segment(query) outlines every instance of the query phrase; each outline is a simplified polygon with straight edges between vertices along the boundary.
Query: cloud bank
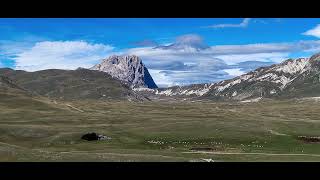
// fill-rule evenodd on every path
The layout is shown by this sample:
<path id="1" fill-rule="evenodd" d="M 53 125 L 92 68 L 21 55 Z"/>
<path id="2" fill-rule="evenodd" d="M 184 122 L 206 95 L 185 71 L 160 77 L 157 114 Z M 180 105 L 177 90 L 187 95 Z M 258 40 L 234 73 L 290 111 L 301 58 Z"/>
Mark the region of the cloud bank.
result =
<path id="1" fill-rule="evenodd" d="M 75 69 L 79 67 L 87 68 L 92 66 L 97 63 L 101 59 L 106 57 L 113 50 L 112 46 L 101 44 L 91 44 L 84 41 L 46 41 L 37 43 L 31 48 L 23 52 L 16 54 L 16 57 L 13 58 L 16 64 L 16 69 L 20 69 L 29 71 L 33 71 L 47 69 Z"/>
<path id="2" fill-rule="evenodd" d="M 289 58 L 292 53 L 299 52 L 305 52 L 314 53 L 320 50 L 320 41 L 303 41 L 287 43 L 269 43 L 238 45 L 224 45 L 208 46 L 200 36 L 191 34 L 178 37 L 174 43 L 164 46 L 131 48 L 119 54 L 134 54 L 142 58 L 147 67 L 150 69 L 156 83 L 160 86 L 187 85 L 188 84 L 214 82 L 233 77 L 255 69 L 262 66 L 267 66 L 284 61 Z"/>
<path id="3" fill-rule="evenodd" d="M 319 38 L 320 38 L 320 24 L 317 25 L 317 26 L 312 29 L 309 30 L 303 33 L 303 35 L 307 35 L 312 36 Z"/>
<path id="4" fill-rule="evenodd" d="M 151 45 L 115 51 L 113 46 L 105 44 L 95 44 L 84 41 L 43 41 L 33 44 L 32 46 L 18 43 L 14 44 L 6 43 L 6 47 L 0 44 L 0 52 L 15 61 L 15 69 L 20 69 L 29 71 L 33 71 L 47 69 L 75 69 L 79 67 L 87 68 L 91 67 L 97 63 L 102 59 L 114 54 L 123 55 L 136 55 L 142 58 L 143 62 L 148 68 L 158 86 L 163 87 L 178 85 L 186 85 L 190 84 L 215 82 L 234 77 L 262 66 L 267 66 L 288 59 L 292 54 L 297 52 L 314 53 L 320 51 L 320 40 L 312 41 L 307 41 L 276 43 L 267 43 L 240 45 L 221 45 L 209 46 L 202 37 L 196 34 L 188 34 L 177 37 L 172 44 L 152 46 Z M 148 45 L 147 40 L 140 45 Z"/>

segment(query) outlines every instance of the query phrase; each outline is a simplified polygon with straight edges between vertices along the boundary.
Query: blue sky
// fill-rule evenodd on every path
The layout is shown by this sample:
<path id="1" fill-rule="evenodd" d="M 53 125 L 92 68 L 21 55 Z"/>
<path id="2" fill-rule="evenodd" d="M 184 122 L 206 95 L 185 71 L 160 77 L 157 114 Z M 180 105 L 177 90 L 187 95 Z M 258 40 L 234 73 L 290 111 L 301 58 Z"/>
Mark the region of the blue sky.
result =
<path id="1" fill-rule="evenodd" d="M 233 77 L 244 73 L 258 67 L 280 62 L 289 58 L 306 57 L 320 51 L 320 19 L 310 18 L 209 18 L 125 18 L 71 19 L 67 18 L 47 19 L 31 19 L 23 18 L 19 19 L 5 18 L 0 19 L 0 67 L 7 67 L 32 71 L 51 68 L 72 69 L 79 67 L 89 68 L 108 56 L 115 54 L 135 54 L 140 56 L 150 71 L 154 79 L 159 86 L 185 85 L 193 83 L 199 83 L 214 82 Z"/>

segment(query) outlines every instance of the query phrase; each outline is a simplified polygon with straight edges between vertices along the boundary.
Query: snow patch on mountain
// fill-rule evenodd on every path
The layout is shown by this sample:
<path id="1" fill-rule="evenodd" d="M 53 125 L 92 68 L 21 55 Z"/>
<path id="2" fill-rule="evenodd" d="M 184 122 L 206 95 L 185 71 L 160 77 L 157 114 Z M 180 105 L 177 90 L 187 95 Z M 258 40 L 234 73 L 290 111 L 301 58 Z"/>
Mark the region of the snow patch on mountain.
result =
<path id="1" fill-rule="evenodd" d="M 156 90 L 148 88 L 141 87 L 139 88 L 134 88 L 131 90 L 135 91 L 139 91 L 137 92 L 142 91 L 146 91 L 153 92 Z"/>
<path id="2" fill-rule="evenodd" d="M 160 95 L 165 95 L 169 96 L 173 95 L 172 90 L 173 89 L 169 89 L 162 91 L 156 90 L 155 94 Z"/>
<path id="3" fill-rule="evenodd" d="M 274 69 L 273 70 L 280 72 L 288 73 L 291 74 L 302 73 L 307 70 L 305 68 L 308 63 L 309 58 L 301 58 L 296 60 L 288 61 L 285 65 L 279 66 L 278 66 Z"/>
<path id="4" fill-rule="evenodd" d="M 241 79 L 237 79 L 225 85 L 221 86 L 217 86 L 216 88 L 218 91 L 219 92 L 223 91 L 228 88 L 240 83 L 241 83 L 242 80 Z"/>

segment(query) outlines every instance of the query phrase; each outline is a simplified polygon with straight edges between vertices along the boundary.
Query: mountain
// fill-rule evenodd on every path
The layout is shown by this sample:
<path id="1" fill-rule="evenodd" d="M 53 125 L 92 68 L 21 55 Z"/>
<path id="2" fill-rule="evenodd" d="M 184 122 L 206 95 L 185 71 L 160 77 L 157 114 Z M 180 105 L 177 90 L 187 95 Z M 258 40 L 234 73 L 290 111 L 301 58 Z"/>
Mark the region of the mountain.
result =
<path id="1" fill-rule="evenodd" d="M 7 92 L 23 93 L 44 96 L 50 98 L 67 100 L 90 99 L 113 99 L 122 100 L 127 99 L 131 100 L 158 99 L 167 100 L 168 98 L 175 99 L 179 98 L 188 99 L 229 100 L 244 100 L 266 98 L 287 98 L 320 96 L 320 53 L 309 58 L 289 59 L 279 64 L 259 68 L 255 70 L 234 78 L 215 83 L 199 84 L 195 84 L 187 86 L 178 86 L 167 88 L 156 88 L 152 78 L 148 71 L 137 56 L 112 56 L 92 68 L 97 70 L 92 70 L 80 68 L 76 70 L 64 70 L 52 69 L 33 72 L 29 72 L 18 70 L 14 70 L 7 68 L 0 69 L 0 93 L 9 93 Z"/>
<path id="2" fill-rule="evenodd" d="M 303 71 L 305 72 L 301 74 L 301 75 L 297 77 L 289 84 L 287 86 L 282 94 L 283 97 L 306 97 L 320 96 L 320 54 L 315 54 L 317 55 L 312 56 L 309 60 Z"/>
<path id="3" fill-rule="evenodd" d="M 110 56 L 109 58 L 102 60 L 102 62 L 89 69 L 93 70 L 102 71 L 107 73 L 111 75 L 112 77 L 116 78 L 133 88 L 141 87 L 152 88 L 157 88 L 157 85 L 155 83 L 148 70 L 142 62 L 142 60 L 138 57 L 134 55 L 128 56 L 119 56 L 113 55 L 115 56 Z"/>
<path id="4" fill-rule="evenodd" d="M 85 69 L 80 68 L 76 70 L 65 70 L 51 69 L 33 72 L 29 72 L 18 70 L 14 70 L 6 68 L 4 69 L 0 69 L 0 74 L 1 76 L 9 78 L 16 83 L 17 86 L 27 90 L 28 91 L 38 95 L 53 99 L 71 100 L 86 99 L 98 99 L 102 100 L 112 99 L 121 100 L 125 99 L 140 100 L 144 98 L 142 96 L 138 95 L 134 92 L 127 86 L 123 84 L 118 80 L 113 78 L 109 75 L 107 73 Z M 6 83 L 6 86 L 11 86 L 10 84 Z"/>
<path id="5" fill-rule="evenodd" d="M 320 96 L 320 54 L 316 54 L 309 58 L 289 59 L 281 63 L 265 67 L 261 67 L 255 70 L 229 80 L 225 80 L 217 83 L 199 84 L 181 87 L 178 86 L 174 87 L 151 90 L 140 88 L 136 88 L 135 91 L 142 92 L 151 96 L 158 96 L 162 97 L 165 96 L 189 98 L 211 99 L 220 100 L 241 100 L 266 97 L 267 98 L 284 98 L 301 97 Z"/>

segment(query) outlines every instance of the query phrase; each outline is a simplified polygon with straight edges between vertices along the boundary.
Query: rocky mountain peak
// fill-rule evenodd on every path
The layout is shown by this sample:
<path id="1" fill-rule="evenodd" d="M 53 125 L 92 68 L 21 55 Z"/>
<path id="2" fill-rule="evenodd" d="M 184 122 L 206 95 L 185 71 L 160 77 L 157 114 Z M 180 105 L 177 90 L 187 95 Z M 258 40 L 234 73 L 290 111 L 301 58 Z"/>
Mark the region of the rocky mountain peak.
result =
<path id="1" fill-rule="evenodd" d="M 309 58 L 299 58 L 297 59 L 290 59 L 283 62 L 277 65 L 276 64 L 274 68 L 270 68 L 269 72 L 270 71 L 274 71 L 286 73 L 291 74 L 301 73 L 307 70 L 307 66 L 309 62 Z"/>
<path id="2" fill-rule="evenodd" d="M 142 62 L 142 61 L 139 57 L 135 55 L 131 55 L 123 56 L 114 55 L 102 60 L 102 62 L 98 64 L 91 68 L 89 69 L 94 70 L 96 70 L 105 72 L 109 74 L 113 77 L 120 80 L 121 81 L 133 88 L 141 87 L 152 88 L 157 88 L 157 85 L 156 85 L 148 71 L 148 70 Z"/>

